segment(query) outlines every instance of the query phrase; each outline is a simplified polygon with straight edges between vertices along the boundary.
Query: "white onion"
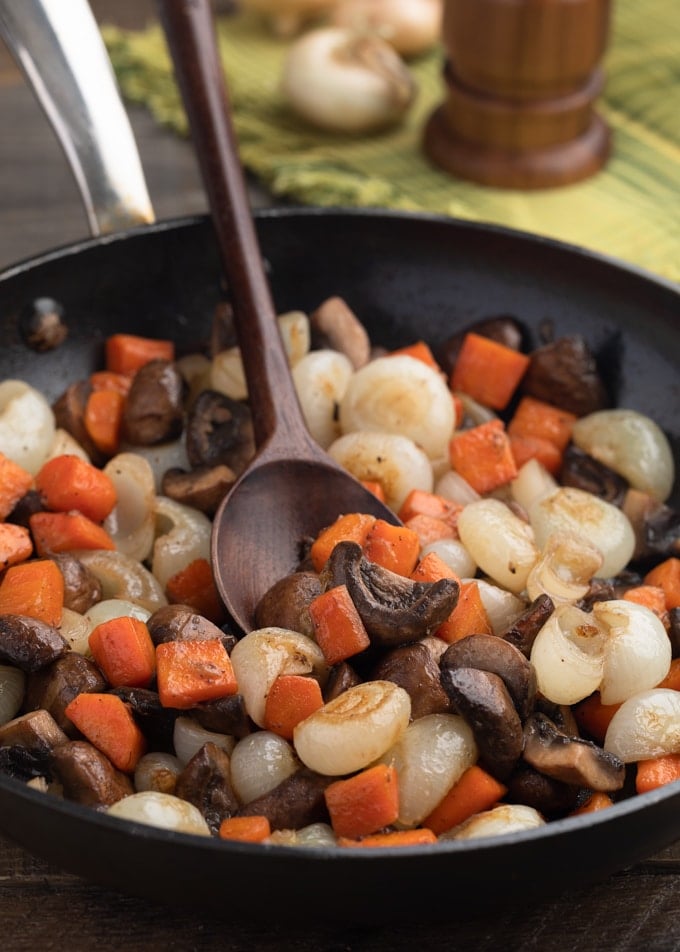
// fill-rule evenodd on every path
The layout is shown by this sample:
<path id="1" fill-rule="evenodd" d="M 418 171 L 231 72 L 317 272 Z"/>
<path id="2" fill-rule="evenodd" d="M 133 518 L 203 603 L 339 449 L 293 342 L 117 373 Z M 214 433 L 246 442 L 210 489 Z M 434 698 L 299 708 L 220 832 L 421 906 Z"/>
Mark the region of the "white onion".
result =
<path id="1" fill-rule="evenodd" d="M 341 435 L 337 414 L 338 405 L 344 394 L 353 372 L 353 366 L 348 357 L 337 351 L 324 349 L 312 351 L 298 361 L 293 368 L 292 374 L 298 396 L 308 428 L 313 438 L 325 449 Z"/>
<path id="2" fill-rule="evenodd" d="M 450 839 L 463 840 L 503 835 L 515 832 L 537 828 L 545 824 L 545 820 L 538 811 L 529 806 L 518 804 L 502 804 L 492 809 L 476 814 L 463 823 L 441 836 L 442 840 Z"/>
<path id="3" fill-rule="evenodd" d="M 90 654 L 88 639 L 93 627 L 91 620 L 83 615 L 65 607 L 62 611 L 62 616 L 59 628 L 60 633 L 66 640 L 70 644 L 71 650 L 88 657 Z"/>
<path id="4" fill-rule="evenodd" d="M 672 450 L 667 438 L 659 426 L 649 417 L 632 410 L 620 408 L 599 411 L 577 420 L 572 431 L 573 442 L 581 449 L 625 478 L 632 487 L 646 493 L 663 502 L 669 497 L 674 484 L 675 470 Z"/>
<path id="5" fill-rule="evenodd" d="M 467 504 L 459 515 L 457 525 L 461 540 L 479 567 L 497 583 L 512 592 L 519 593 L 525 588 L 527 577 L 538 557 L 531 527 L 512 512 L 509 507 L 497 499 L 486 498 Z"/>
<path id="6" fill-rule="evenodd" d="M 182 770 L 182 764 L 178 758 L 170 754 L 161 752 L 151 752 L 142 756 L 135 767 L 134 778 L 134 784 L 136 792 L 148 791 L 152 790 L 168 794 L 173 794 L 175 790 L 177 779 Z"/>
<path id="7" fill-rule="evenodd" d="M 398 824 L 404 827 L 415 827 L 437 806 L 448 791 L 477 759 L 477 748 L 471 728 L 461 716 L 450 714 L 430 714 L 413 721 L 395 744 L 381 758 L 382 762 L 394 766 L 398 775 L 399 805 Z"/>
<path id="8" fill-rule="evenodd" d="M 231 754 L 235 744 L 235 740 L 232 736 L 211 731 L 204 728 L 190 716 L 178 716 L 175 721 L 173 736 L 173 744 L 176 756 L 182 766 L 185 766 L 204 745 L 209 742 L 224 750 L 227 754 Z"/>
<path id="9" fill-rule="evenodd" d="M 0 664 L 0 724 L 5 724 L 14 718 L 20 710 L 24 697 L 26 681 L 26 674 L 18 668 L 12 665 Z"/>
<path id="10" fill-rule="evenodd" d="M 591 615 L 566 603 L 557 607 L 551 616 L 538 633 L 531 650 L 531 662 L 536 672 L 538 689 L 547 699 L 557 704 L 574 704 L 588 696 L 599 687 L 603 673 L 606 633 Z"/>
<path id="11" fill-rule="evenodd" d="M 290 743 L 273 732 L 262 730 L 253 733 L 239 740 L 234 748 L 231 758 L 231 781 L 235 793 L 241 803 L 246 804 L 269 792 L 294 773 L 300 766 Z"/>
<path id="12" fill-rule="evenodd" d="M 155 532 L 155 523 L 153 510 L 155 498 L 155 479 L 151 465 L 143 456 L 133 453 L 119 453 L 106 464 L 104 471 L 110 478 L 116 490 L 116 505 L 104 522 L 104 527 L 114 541 L 117 550 L 138 561 L 144 561 L 151 553 Z"/>
<path id="13" fill-rule="evenodd" d="M 455 424 L 454 406 L 450 392 L 441 374 L 420 360 L 403 354 L 375 359 L 355 372 L 349 381 L 340 405 L 340 425 L 343 432 L 372 431 L 397 434 L 407 437 L 420 446 L 431 460 L 446 455 Z"/>
<path id="14" fill-rule="evenodd" d="M 614 754 L 626 763 L 654 758 L 664 754 L 680 752 L 680 691 L 656 688 L 636 694 L 624 701 L 611 720 L 604 740 L 604 749 Z"/>
<path id="15" fill-rule="evenodd" d="M 361 683 L 348 689 L 298 724 L 294 731 L 294 746 L 297 754 L 305 765 L 318 773 L 333 776 L 348 774 L 362 769 L 383 755 L 399 738 L 407 728 L 411 710 L 410 697 L 404 689 L 392 682 L 376 680 Z"/>
<path id="16" fill-rule="evenodd" d="M 87 462 L 90 462 L 89 454 L 73 436 L 65 430 L 61 428 L 56 428 L 53 440 L 45 461 L 55 458 L 62 455 L 74 455 Z"/>
<path id="17" fill-rule="evenodd" d="M 167 599 L 157 579 L 143 564 L 121 552 L 110 550 L 78 550 L 77 558 L 95 575 L 102 585 L 103 599 L 118 599 L 136 603 L 150 613 L 167 604 Z"/>
<path id="18" fill-rule="evenodd" d="M 477 569 L 476 563 L 464 545 L 458 539 L 440 539 L 430 543 L 422 548 L 420 558 L 424 557 L 431 552 L 435 554 L 460 578 L 474 576 Z"/>
<path id="19" fill-rule="evenodd" d="M 622 571 L 631 559 L 635 548 L 635 534 L 630 522 L 620 509 L 591 493 L 572 487 L 561 487 L 552 494 L 539 500 L 530 507 L 529 516 L 539 548 L 543 548 L 553 533 L 567 533 L 580 536 L 599 549 L 603 556 L 603 563 L 600 570 L 600 577 L 612 577 Z"/>
<path id="20" fill-rule="evenodd" d="M 23 381 L 10 379 L 0 383 L 0 452 L 35 476 L 45 460 L 53 443 L 56 429 L 54 414 L 46 398 L 40 392 Z"/>
<path id="21" fill-rule="evenodd" d="M 328 666 L 319 645 L 308 637 L 300 633 L 277 627 L 267 627 L 251 632 L 237 642 L 230 656 L 236 678 L 250 717 L 260 727 L 264 727 L 264 715 L 267 696 L 275 679 L 282 674 L 312 675 L 323 685 L 328 675 Z"/>
<path id="22" fill-rule="evenodd" d="M 480 494 L 457 472 L 450 468 L 438 477 L 435 488 L 435 493 L 461 505 L 465 505 L 481 498 Z"/>
<path id="23" fill-rule="evenodd" d="M 538 560 L 527 577 L 527 594 L 533 600 L 546 593 L 555 604 L 566 602 L 576 602 L 587 594 L 591 580 L 601 568 L 603 561 L 602 553 L 584 538 L 566 533 L 556 533 L 549 537 Z"/>
<path id="24" fill-rule="evenodd" d="M 344 435 L 332 443 L 328 449 L 329 455 L 358 479 L 379 482 L 383 488 L 387 503 L 394 511 L 398 511 L 411 489 L 433 490 L 433 473 L 430 461 L 424 451 L 408 438 L 400 435 L 367 431 L 358 431 Z"/>
<path id="25" fill-rule="evenodd" d="M 536 501 L 554 492 L 558 487 L 558 483 L 543 465 L 537 459 L 530 459 L 521 466 L 516 477 L 510 484 L 510 492 L 513 499 L 527 512 Z"/>
<path id="26" fill-rule="evenodd" d="M 212 524 L 208 517 L 194 508 L 178 503 L 163 496 L 157 496 L 154 507 L 157 529 L 160 533 L 153 546 L 152 572 L 163 590 L 169 579 L 196 559 L 210 559 L 210 543 Z"/>
<path id="27" fill-rule="evenodd" d="M 106 812 L 111 816 L 173 831 L 210 837 L 210 830 L 200 811 L 192 804 L 173 795 L 154 791 L 145 791 L 125 797 L 109 807 Z"/>
<path id="28" fill-rule="evenodd" d="M 494 634 L 500 634 L 508 628 L 526 608 L 525 602 L 516 595 L 482 579 L 474 579 L 478 589 L 481 600 Z M 461 576 L 462 580 L 466 581 L 465 577 Z"/>
<path id="29" fill-rule="evenodd" d="M 600 688 L 602 702 L 607 705 L 619 703 L 640 692 L 654 687 L 660 683 L 668 673 L 671 661 L 671 642 L 661 620 L 648 608 L 623 599 L 613 599 L 596 603 L 593 607 L 593 615 L 608 633 L 604 654 L 603 678 Z"/>

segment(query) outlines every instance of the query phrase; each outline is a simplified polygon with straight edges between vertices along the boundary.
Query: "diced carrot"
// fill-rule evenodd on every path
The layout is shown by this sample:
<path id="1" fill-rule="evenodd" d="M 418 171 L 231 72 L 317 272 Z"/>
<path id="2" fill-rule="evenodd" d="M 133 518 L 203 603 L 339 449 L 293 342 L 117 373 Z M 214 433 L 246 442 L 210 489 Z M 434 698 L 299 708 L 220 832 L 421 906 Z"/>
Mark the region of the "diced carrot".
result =
<path id="1" fill-rule="evenodd" d="M 363 547 L 367 536 L 377 519 L 372 515 L 356 513 L 341 515 L 333 524 L 322 531 L 313 543 L 310 550 L 310 555 L 314 568 L 317 572 L 321 571 L 336 544 L 342 541 L 353 541 Z"/>
<path id="2" fill-rule="evenodd" d="M 332 665 L 360 653 L 370 645 L 370 640 L 360 616 L 345 585 L 339 585 L 328 590 L 315 598 L 310 604 L 308 610 L 314 629 L 314 636 L 328 663 Z"/>
<path id="3" fill-rule="evenodd" d="M 396 769 L 390 765 L 379 763 L 348 778 L 333 782 L 325 789 L 325 799 L 333 829 L 337 836 L 355 838 L 369 835 L 395 822 L 399 814 L 398 779 Z"/>
<path id="4" fill-rule="evenodd" d="M 416 533 L 402 526 L 396 526 L 381 519 L 376 519 L 368 532 L 364 545 L 364 555 L 370 561 L 378 564 L 394 573 L 408 577 L 415 567 L 420 549 L 420 544 Z"/>
<path id="5" fill-rule="evenodd" d="M 680 658 L 676 658 L 671 661 L 669 671 L 662 681 L 656 686 L 659 688 L 663 688 L 680 691 Z"/>
<path id="6" fill-rule="evenodd" d="M 8 568 L 0 584 L 0 614 L 14 614 L 27 616 L 57 627 L 61 624 L 64 600 L 64 578 L 56 563 L 49 559 L 37 559 L 24 562 Z"/>
<path id="7" fill-rule="evenodd" d="M 486 494 L 514 479 L 517 474 L 517 467 L 513 457 L 509 439 L 501 420 L 494 419 L 453 435 L 449 445 L 449 455 L 451 466 L 458 473 L 480 494 Z"/>
<path id="8" fill-rule="evenodd" d="M 29 558 L 33 552 L 33 544 L 28 529 L 22 526 L 10 523 L 0 523 L 0 572 L 10 566 L 18 564 Z"/>
<path id="9" fill-rule="evenodd" d="M 416 581 L 434 582 L 444 578 L 451 578 L 461 581 L 456 574 L 438 554 L 431 552 L 421 558 L 412 572 L 410 578 Z"/>
<path id="10" fill-rule="evenodd" d="M 389 848 L 425 845 L 437 842 L 437 838 L 433 831 L 425 828 L 417 828 L 409 830 L 397 830 L 384 833 L 378 833 L 357 839 L 345 837 L 338 837 L 338 846 L 345 847 Z"/>
<path id="11" fill-rule="evenodd" d="M 201 701 L 212 700 L 237 693 L 238 687 L 231 662 L 223 643 L 219 638 L 202 640 L 171 641 L 159 644 L 156 649 L 157 682 L 160 701 L 164 707 L 189 709 Z"/>
<path id="12" fill-rule="evenodd" d="M 382 502 L 386 501 L 385 491 L 381 482 L 377 480 L 361 480 L 363 486 L 371 492 Z"/>
<path id="13" fill-rule="evenodd" d="M 484 405 L 493 409 L 502 410 L 507 406 L 529 364 L 529 356 L 481 335 L 469 332 L 465 336 L 452 372 L 450 382 L 452 391 L 462 391 Z"/>
<path id="14" fill-rule="evenodd" d="M 442 370 L 435 358 L 429 346 L 426 342 L 420 340 L 406 346 L 389 352 L 388 356 L 409 356 L 419 360 L 438 372 Z"/>
<path id="15" fill-rule="evenodd" d="M 95 693 L 80 693 L 65 707 L 65 714 L 82 734 L 99 750 L 106 755 L 117 769 L 127 773 L 132 773 L 146 749 L 146 742 L 144 736 L 135 721 L 128 706 L 116 694 Z"/>
<path id="16" fill-rule="evenodd" d="M 208 560 L 203 558 L 198 558 L 169 578 L 166 584 L 166 595 L 171 603 L 179 603 L 191 606 L 197 612 L 207 618 L 215 624 L 220 625 L 225 621 L 226 613 L 218 592 L 210 564 Z"/>
<path id="17" fill-rule="evenodd" d="M 486 610 L 482 600 L 478 584 L 473 580 L 460 582 L 460 590 L 457 603 L 449 617 L 435 632 L 436 636 L 449 643 L 459 640 L 469 635 L 480 634 L 493 634 L 493 629 Z"/>
<path id="18" fill-rule="evenodd" d="M 319 683 L 314 678 L 298 675 L 279 675 L 272 684 L 266 697 L 264 716 L 264 728 L 269 730 L 288 740 L 292 740 L 295 727 L 303 720 L 323 706 L 324 702 Z"/>
<path id="19" fill-rule="evenodd" d="M 0 452 L 0 520 L 4 520 L 12 511 L 20 500 L 33 485 L 33 475 L 5 455 Z"/>
<path id="20" fill-rule="evenodd" d="M 680 753 L 671 753 L 638 762 L 636 770 L 636 792 L 640 794 L 657 788 L 680 779 Z"/>
<path id="21" fill-rule="evenodd" d="M 576 816 L 593 813 L 599 810 L 604 809 L 613 805 L 613 800 L 605 793 L 596 791 L 582 804 L 571 812 L 569 816 Z"/>
<path id="22" fill-rule="evenodd" d="M 572 413 L 530 396 L 524 396 L 519 402 L 507 429 L 509 436 L 536 438 L 550 442 L 562 453 L 570 441 L 573 427 L 577 417 Z"/>
<path id="23" fill-rule="evenodd" d="M 409 519 L 404 521 L 405 527 L 416 534 L 421 549 L 433 542 L 443 539 L 454 539 L 458 538 L 458 532 L 447 523 L 440 519 L 422 513 L 413 516 Z"/>
<path id="24" fill-rule="evenodd" d="M 559 474 L 563 463 L 563 453 L 551 442 L 543 438 L 531 436 L 508 435 L 511 452 L 517 469 L 518 469 L 531 459 L 535 459 L 543 465 L 548 472 L 555 476 Z"/>
<path id="25" fill-rule="evenodd" d="M 96 626 L 89 635 L 88 642 L 94 660 L 112 686 L 148 687 L 155 673 L 155 648 L 147 626 L 142 620 L 129 616 L 123 616 L 103 622 Z"/>
<path id="26" fill-rule="evenodd" d="M 107 338 L 105 346 L 105 361 L 107 370 L 122 374 L 132 375 L 144 365 L 155 359 L 174 360 L 175 351 L 173 342 L 169 340 L 155 339 L 129 334 L 119 333 Z"/>
<path id="27" fill-rule="evenodd" d="M 35 486 L 48 510 L 60 512 L 78 511 L 97 523 L 102 522 L 110 513 L 116 504 L 117 498 L 115 486 L 107 474 L 79 456 L 67 454 L 54 457 L 42 465 L 35 478 Z"/>
<path id="28" fill-rule="evenodd" d="M 437 806 L 423 821 L 424 826 L 439 834 L 451 829 L 475 814 L 489 809 L 499 801 L 507 792 L 507 788 L 483 769 L 475 764 L 468 768 L 450 789 Z"/>
<path id="29" fill-rule="evenodd" d="M 680 558 L 671 557 L 653 568 L 644 576 L 644 584 L 662 587 L 665 594 L 667 611 L 680 606 Z"/>
<path id="30" fill-rule="evenodd" d="M 269 819 L 261 814 L 251 816 L 237 816 L 226 818 L 221 821 L 218 834 L 221 839 L 253 843 L 264 842 L 271 834 L 271 828 Z"/>
<path id="31" fill-rule="evenodd" d="M 120 446 L 125 400 L 125 396 L 116 390 L 110 389 L 92 390 L 87 399 L 84 414 L 84 425 L 88 435 L 98 450 L 107 456 L 111 456 L 118 452 Z"/>
<path id="32" fill-rule="evenodd" d="M 659 586 L 644 584 L 629 588 L 623 595 L 623 599 L 647 608 L 663 621 L 667 613 L 665 591 Z"/>
<path id="33" fill-rule="evenodd" d="M 398 514 L 402 522 L 406 523 L 415 516 L 424 515 L 439 519 L 448 525 L 456 531 L 458 518 L 463 506 L 437 494 L 418 489 L 413 489 L 409 493 L 403 503 Z"/>
<path id="34" fill-rule="evenodd" d="M 620 703 L 604 705 L 601 700 L 600 693 L 596 692 L 573 707 L 573 714 L 579 729 L 587 734 L 598 743 L 602 744 L 612 718 L 621 705 Z"/>
<path id="35" fill-rule="evenodd" d="M 116 391 L 126 397 L 131 388 L 132 380 L 130 376 L 105 370 L 101 370 L 91 373 L 89 380 L 90 385 L 93 391 L 108 390 Z"/>
<path id="36" fill-rule="evenodd" d="M 38 555 L 49 555 L 81 549 L 98 549 L 115 550 L 115 544 L 105 529 L 81 513 L 67 513 L 37 512 L 30 517 L 29 523 Z"/>

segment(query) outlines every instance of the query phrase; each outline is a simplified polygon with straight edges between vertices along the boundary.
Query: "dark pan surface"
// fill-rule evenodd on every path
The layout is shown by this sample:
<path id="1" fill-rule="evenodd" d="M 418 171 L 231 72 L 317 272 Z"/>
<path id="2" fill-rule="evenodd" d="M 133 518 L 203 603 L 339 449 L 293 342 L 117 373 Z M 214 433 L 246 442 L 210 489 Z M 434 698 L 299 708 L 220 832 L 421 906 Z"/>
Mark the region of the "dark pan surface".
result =
<path id="1" fill-rule="evenodd" d="M 365 322 L 374 341 L 392 348 L 422 337 L 434 344 L 477 318 L 509 314 L 523 322 L 530 346 L 539 342 L 546 325 L 556 337 L 580 332 L 594 351 L 616 404 L 651 415 L 669 434 L 679 466 L 680 428 L 678 369 L 680 362 L 680 291 L 672 285 L 586 252 L 511 231 L 432 217 L 309 209 L 263 212 L 255 216 L 278 310 L 310 310 L 331 294 L 343 295 Z M 356 922 L 404 918 L 450 918 L 483 903 L 487 907 L 583 884 L 631 864 L 680 838 L 680 783 L 593 814 L 556 822 L 541 830 L 489 840 L 397 851 L 305 850 L 225 844 L 116 821 L 66 803 L 54 802 L 0 775 L 0 831 L 55 864 L 109 886 L 142 895 L 246 915 L 307 919 L 310 915 Z M 115 331 L 174 337 L 181 349 L 194 350 L 208 337 L 213 307 L 219 296 L 217 257 L 207 219 L 168 222 L 105 240 L 88 241 L 17 266 L 0 277 L 0 376 L 27 379 L 54 397 L 101 362 L 104 337 Z M 37 296 L 53 296 L 64 306 L 71 334 L 66 345 L 51 354 L 35 355 L 21 344 L 16 315 L 25 304 Z"/>

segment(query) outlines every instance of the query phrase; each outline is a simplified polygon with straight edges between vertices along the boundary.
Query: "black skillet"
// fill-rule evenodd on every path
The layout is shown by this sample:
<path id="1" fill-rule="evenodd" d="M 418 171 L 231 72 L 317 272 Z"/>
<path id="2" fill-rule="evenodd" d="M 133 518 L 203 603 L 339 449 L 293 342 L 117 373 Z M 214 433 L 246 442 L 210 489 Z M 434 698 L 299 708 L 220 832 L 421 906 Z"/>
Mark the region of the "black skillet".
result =
<path id="1" fill-rule="evenodd" d="M 400 851 L 368 851 L 252 846 L 182 835 L 115 819 L 45 796 L 0 774 L 0 832 L 59 867 L 115 889 L 149 898 L 271 921 L 319 918 L 347 923 L 447 919 L 510 902 L 527 902 L 599 879 L 639 861 L 680 838 L 680 783 L 673 784 L 590 815 L 556 821 L 541 829 L 479 841 L 455 842 Z M 615 403 L 651 415 L 669 435 L 679 465 L 680 290 L 669 283 L 584 250 L 509 230 L 436 217 L 373 211 L 290 209 L 256 213 L 256 223 L 277 310 L 310 309 L 330 295 L 343 295 L 362 318 L 375 342 L 393 348 L 421 337 L 435 344 L 476 319 L 509 313 L 523 323 L 529 347 L 541 340 L 547 326 L 554 335 L 582 334 L 594 352 Z M 192 351 L 208 338 L 214 305 L 220 296 L 218 257 L 209 220 L 195 218 L 161 223 L 73 245 L 20 264 L 0 275 L 0 376 L 24 378 L 55 398 L 67 384 L 101 365 L 104 339 L 115 330 L 175 338 L 180 350 Z M 66 343 L 53 352 L 38 355 L 24 346 L 17 317 L 27 302 L 47 294 L 62 303 L 70 330 Z"/>

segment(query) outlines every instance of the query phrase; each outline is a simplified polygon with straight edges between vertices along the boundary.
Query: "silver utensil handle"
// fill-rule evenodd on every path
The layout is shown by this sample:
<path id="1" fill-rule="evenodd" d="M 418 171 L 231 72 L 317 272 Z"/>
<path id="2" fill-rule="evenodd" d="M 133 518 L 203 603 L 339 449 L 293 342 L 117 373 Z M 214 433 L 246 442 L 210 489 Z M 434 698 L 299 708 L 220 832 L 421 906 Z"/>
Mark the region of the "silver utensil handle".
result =
<path id="1" fill-rule="evenodd" d="M 97 24 L 86 0 L 0 0 L 0 32 L 25 75 L 55 132 L 65 153 L 83 200 L 91 232 L 95 236 L 155 220 L 131 126 L 121 100 L 109 58 Z"/>

